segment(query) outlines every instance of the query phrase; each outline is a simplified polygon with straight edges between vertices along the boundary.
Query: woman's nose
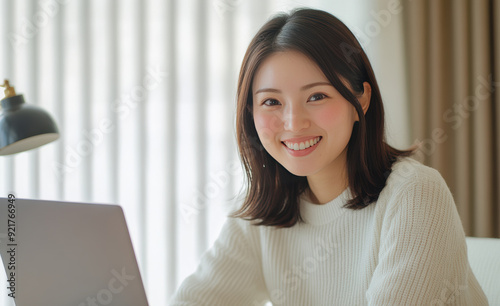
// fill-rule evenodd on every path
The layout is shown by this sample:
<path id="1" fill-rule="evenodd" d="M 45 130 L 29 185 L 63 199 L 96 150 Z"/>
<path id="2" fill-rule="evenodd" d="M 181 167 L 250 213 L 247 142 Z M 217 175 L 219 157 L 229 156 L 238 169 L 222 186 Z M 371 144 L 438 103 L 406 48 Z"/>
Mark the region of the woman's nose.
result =
<path id="1" fill-rule="evenodd" d="M 310 127 L 310 119 L 308 115 L 306 110 L 305 110 L 300 106 L 289 106 L 285 111 L 283 120 L 284 122 L 284 128 L 289 131 L 294 132 L 298 132 L 306 128 Z"/>

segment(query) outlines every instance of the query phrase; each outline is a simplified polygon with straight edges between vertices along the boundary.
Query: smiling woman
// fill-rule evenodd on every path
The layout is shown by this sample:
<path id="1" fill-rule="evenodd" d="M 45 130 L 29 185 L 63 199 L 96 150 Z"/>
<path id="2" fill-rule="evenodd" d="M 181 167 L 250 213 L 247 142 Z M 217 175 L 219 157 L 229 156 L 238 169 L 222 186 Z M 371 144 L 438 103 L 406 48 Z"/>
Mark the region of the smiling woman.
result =
<path id="1" fill-rule="evenodd" d="M 306 194 L 314 203 L 326 203 L 344 191 L 347 185 L 354 195 L 345 206 L 354 209 L 361 209 L 376 201 L 398 156 L 409 156 L 413 150 L 402 151 L 389 146 L 385 140 L 385 122 L 381 94 L 368 58 L 353 34 L 339 19 L 320 11 L 310 10 L 298 11 L 290 16 L 278 16 L 264 25 L 251 43 L 243 60 L 238 87 L 237 135 L 240 152 L 249 180 L 248 196 L 235 216 L 258 220 L 258 224 L 290 227 L 300 221 L 299 195 Z M 302 159 L 299 163 L 287 157 L 302 157 L 305 152 L 290 152 L 280 146 L 274 147 L 268 141 L 277 134 L 289 138 L 321 137 L 317 150 L 307 158 L 315 160 L 315 170 Z M 255 150 L 254 138 L 259 138 L 265 150 Z M 297 126 L 301 124 L 311 124 L 311 127 Z M 273 205 L 264 205 L 269 202 L 281 204 Z"/>
<path id="2" fill-rule="evenodd" d="M 323 11 L 308 9 L 298 9 L 289 14 L 278 15 L 266 23 L 254 37 L 243 60 L 238 86 L 237 135 L 241 158 L 246 171 L 248 187 L 244 202 L 226 223 L 216 243 L 203 257 L 198 270 L 185 280 L 170 305 L 260 305 L 270 301 L 275 305 L 430 305 L 450 303 L 461 305 L 487 305 L 487 301 L 468 263 L 464 232 L 451 194 L 440 173 L 408 157 L 413 150 L 399 151 L 386 144 L 384 133 L 384 114 L 381 95 L 368 58 L 350 30 L 335 17 Z M 458 290 L 448 290 L 450 284 Z"/>
<path id="3" fill-rule="evenodd" d="M 351 137 L 353 127 L 358 118 L 355 108 L 332 86 L 316 63 L 300 52 L 294 51 L 275 52 L 264 60 L 257 71 L 253 83 L 253 88 L 260 88 L 253 94 L 253 117 L 259 138 L 267 152 L 293 175 L 307 177 L 309 190 L 316 203 L 326 203 L 342 193 L 348 184 L 346 168 L 347 154 L 347 145 Z M 366 91 L 358 98 L 365 112 L 369 105 L 371 90 L 369 83 L 364 81 Z M 337 182 L 330 188 L 321 190 L 321 182 Z"/>

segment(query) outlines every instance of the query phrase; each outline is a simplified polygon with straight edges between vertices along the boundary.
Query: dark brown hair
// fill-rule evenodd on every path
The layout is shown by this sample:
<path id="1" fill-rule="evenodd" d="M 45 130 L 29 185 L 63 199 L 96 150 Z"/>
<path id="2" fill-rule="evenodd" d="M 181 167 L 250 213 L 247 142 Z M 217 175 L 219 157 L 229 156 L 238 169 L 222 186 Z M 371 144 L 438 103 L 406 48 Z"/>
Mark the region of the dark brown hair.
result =
<path id="1" fill-rule="evenodd" d="M 254 224 L 282 227 L 290 227 L 302 220 L 299 209 L 299 195 L 308 188 L 307 178 L 293 175 L 267 153 L 260 141 L 254 125 L 252 110 L 253 101 L 252 86 L 254 76 L 260 64 L 272 53 L 281 51 L 294 50 L 302 53 L 310 58 L 319 66 L 326 77 L 339 93 L 355 107 L 360 120 L 354 124 L 347 151 L 347 167 L 348 183 L 353 196 L 344 207 L 352 209 L 361 209 L 376 201 L 391 171 L 391 167 L 398 157 L 412 154 L 410 150 L 404 151 L 398 150 L 388 145 L 385 140 L 384 115 L 382 100 L 375 76 L 366 54 L 353 34 L 341 21 L 329 13 L 319 10 L 303 8 L 294 10 L 289 14 L 282 13 L 269 20 L 258 32 L 250 43 L 243 60 L 239 76 L 237 96 L 237 140 L 249 187 L 241 208 L 232 214 L 232 216 L 258 221 Z M 370 104 L 365 115 L 355 95 L 363 93 L 363 82 L 368 82 L 372 89 Z M 354 92 L 344 85 L 343 81 L 347 82 Z"/>

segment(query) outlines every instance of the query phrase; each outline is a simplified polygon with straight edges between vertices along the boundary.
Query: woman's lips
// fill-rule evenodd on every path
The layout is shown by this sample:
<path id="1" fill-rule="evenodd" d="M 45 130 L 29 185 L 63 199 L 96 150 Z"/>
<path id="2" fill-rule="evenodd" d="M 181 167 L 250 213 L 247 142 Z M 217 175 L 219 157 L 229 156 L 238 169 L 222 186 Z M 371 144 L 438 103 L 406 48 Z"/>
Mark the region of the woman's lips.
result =
<path id="1" fill-rule="evenodd" d="M 291 155 L 296 156 L 304 156 L 309 154 L 315 150 L 322 138 L 321 136 L 310 138 L 302 138 L 300 142 L 299 139 L 288 139 L 282 142 L 285 148 Z"/>
<path id="2" fill-rule="evenodd" d="M 299 138 L 293 139 L 288 139 L 281 142 L 289 148 L 289 149 L 296 150 L 302 150 L 306 149 L 315 145 L 321 140 L 321 136 L 316 136 L 318 137 L 307 138 L 297 139 Z"/>

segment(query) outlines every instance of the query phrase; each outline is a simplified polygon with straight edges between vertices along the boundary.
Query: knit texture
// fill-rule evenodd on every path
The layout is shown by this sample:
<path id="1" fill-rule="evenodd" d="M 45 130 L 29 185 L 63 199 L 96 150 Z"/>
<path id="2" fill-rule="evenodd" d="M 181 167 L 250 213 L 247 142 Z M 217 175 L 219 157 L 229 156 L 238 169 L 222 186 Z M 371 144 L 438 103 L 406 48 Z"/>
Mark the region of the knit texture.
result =
<path id="1" fill-rule="evenodd" d="M 248 221 L 232 218 L 227 220 L 216 242 L 203 256 L 196 272 L 185 279 L 171 301 L 169 305 L 215 305 L 219 306 L 262 305 L 269 301 L 277 305 L 489 305 L 468 263 L 464 231 L 451 194 L 444 180 L 437 171 L 409 158 L 401 158 L 393 166 L 385 188 L 381 192 L 377 202 L 361 210 L 352 210 L 342 207 L 351 196 L 349 188 L 329 203 L 322 205 L 312 204 L 302 197 L 300 209 L 304 222 L 289 228 L 279 228 L 253 225 Z"/>

